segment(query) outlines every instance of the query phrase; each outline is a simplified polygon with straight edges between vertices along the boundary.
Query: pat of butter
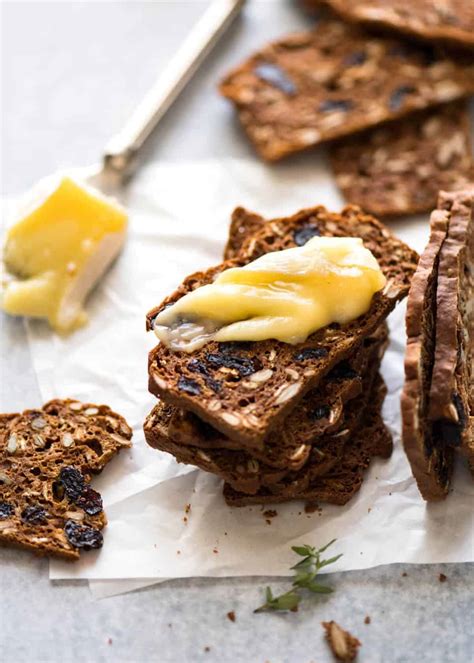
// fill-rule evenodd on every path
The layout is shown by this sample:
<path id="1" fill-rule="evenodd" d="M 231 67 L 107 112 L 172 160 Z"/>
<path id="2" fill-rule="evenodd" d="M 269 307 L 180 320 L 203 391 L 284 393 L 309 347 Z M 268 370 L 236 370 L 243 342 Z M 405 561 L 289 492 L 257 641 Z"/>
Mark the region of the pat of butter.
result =
<path id="1" fill-rule="evenodd" d="M 2 309 L 11 315 L 22 315 L 47 319 L 52 328 L 59 332 L 69 332 L 85 323 L 87 318 L 83 305 L 87 295 L 118 254 L 124 242 L 127 224 L 127 214 L 118 204 L 95 190 L 68 177 L 54 177 L 41 183 L 32 194 L 18 220 L 8 231 L 4 251 L 4 266 L 13 277 L 4 284 L 1 302 Z"/>
<path id="2" fill-rule="evenodd" d="M 184 296 L 157 316 L 154 323 L 154 331 L 158 338 L 172 349 L 192 352 L 211 340 L 224 341 L 258 341 L 272 338 L 291 344 L 302 342 L 315 331 L 332 323 L 348 323 L 368 311 L 374 294 L 385 286 L 386 280 L 373 254 L 363 246 L 362 240 L 358 238 L 314 237 L 302 247 L 269 253 L 242 268 L 231 268 L 221 273 L 212 284 L 202 286 Z"/>

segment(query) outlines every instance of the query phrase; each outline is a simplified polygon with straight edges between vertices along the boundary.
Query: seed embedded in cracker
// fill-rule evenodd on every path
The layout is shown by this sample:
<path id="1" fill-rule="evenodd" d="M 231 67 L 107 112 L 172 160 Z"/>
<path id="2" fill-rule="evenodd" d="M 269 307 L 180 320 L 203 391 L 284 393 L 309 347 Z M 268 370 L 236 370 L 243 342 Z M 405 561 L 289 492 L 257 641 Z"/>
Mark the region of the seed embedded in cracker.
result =
<path id="1" fill-rule="evenodd" d="M 125 420 L 105 405 L 96 406 L 75 401 L 58 399 L 49 402 L 38 410 L 28 410 L 20 414 L 0 414 L 0 544 L 21 547 L 39 554 L 56 556 L 68 560 L 78 560 L 81 551 L 102 547 L 103 537 L 101 531 L 106 523 L 100 494 L 89 485 L 92 475 L 98 473 L 120 449 L 131 446 L 132 431 Z"/>

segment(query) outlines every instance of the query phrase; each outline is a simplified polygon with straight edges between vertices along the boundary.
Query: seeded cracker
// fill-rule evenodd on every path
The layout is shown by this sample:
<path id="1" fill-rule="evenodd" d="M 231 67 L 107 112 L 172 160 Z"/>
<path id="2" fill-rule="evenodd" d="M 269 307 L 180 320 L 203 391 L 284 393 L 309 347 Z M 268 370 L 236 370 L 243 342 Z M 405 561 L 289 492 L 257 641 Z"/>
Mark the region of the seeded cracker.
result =
<path id="1" fill-rule="evenodd" d="M 360 134 L 343 140 L 331 147 L 331 162 L 338 186 L 346 199 L 379 217 L 413 214 L 432 210 L 436 205 L 439 190 L 454 190 L 465 186 L 474 176 L 468 108 L 465 101 L 458 101 Z"/>
<path id="2" fill-rule="evenodd" d="M 121 448 L 131 447 L 132 431 L 123 418 L 104 405 L 85 404 L 71 400 L 54 400 L 37 410 L 28 410 L 20 414 L 0 414 L 0 544 L 17 546 L 28 549 L 36 553 L 56 556 L 69 560 L 78 560 L 81 551 L 102 547 L 102 535 L 100 531 L 106 524 L 101 497 L 89 484 L 92 474 L 98 473 Z"/>
<path id="3" fill-rule="evenodd" d="M 447 236 L 440 251 L 436 299 L 437 313 L 434 361 L 429 404 L 429 416 L 433 422 L 434 437 L 441 444 L 451 444 L 466 455 L 472 467 L 474 462 L 474 238 L 474 183 L 470 188 L 457 192 L 440 194 L 439 206 L 450 214 Z"/>
<path id="4" fill-rule="evenodd" d="M 328 212 L 323 206 L 301 211 L 292 217 L 268 221 L 261 231 L 247 241 L 242 250 L 242 257 L 188 277 L 179 289 L 148 315 L 148 329 L 152 329 L 154 319 L 161 309 L 194 288 L 209 282 L 223 269 L 247 263 L 268 252 L 302 245 L 313 235 L 361 237 L 365 245 L 376 257 L 388 281 L 384 291 L 376 294 L 367 313 L 347 325 L 330 325 L 314 333 L 303 343 L 293 346 L 272 340 L 252 343 L 210 343 L 191 355 L 172 351 L 160 344 L 149 354 L 149 390 L 167 403 L 189 410 L 227 436 L 241 443 L 247 449 L 263 449 L 266 438 L 301 400 L 308 391 L 317 387 L 321 380 L 336 364 L 352 355 L 383 322 L 399 300 L 406 296 L 418 258 L 417 254 L 393 236 L 387 228 L 355 207 L 347 207 L 339 214 Z M 245 382 L 252 374 L 271 369 L 272 375 L 258 391 L 258 404 L 255 395 L 249 392 Z M 206 370 L 195 370 L 197 360 Z"/>
<path id="5" fill-rule="evenodd" d="M 320 388 L 309 392 L 285 420 L 284 430 L 273 433 L 265 441 L 263 450 L 252 450 L 253 457 L 273 467 L 296 470 L 305 463 L 310 452 L 312 443 L 318 436 L 339 430 L 344 420 L 344 404 L 359 395 L 362 389 L 362 380 L 374 345 L 385 345 L 388 335 L 388 328 L 384 325 L 374 336 L 368 337 L 356 355 L 337 365 L 329 373 Z M 231 438 L 226 437 L 191 413 L 179 408 L 173 408 L 167 434 L 175 443 L 207 449 L 225 449 L 240 450 L 240 444 Z M 260 387 L 263 383 L 260 379 L 254 383 Z"/>
<path id="6" fill-rule="evenodd" d="M 381 410 L 386 393 L 386 387 L 381 376 L 377 374 L 362 420 L 356 419 L 354 430 L 346 441 L 337 462 L 332 470 L 321 476 L 316 475 L 307 483 L 300 480 L 292 481 L 283 480 L 280 484 L 272 487 L 272 489 L 262 488 L 253 496 L 235 490 L 227 482 L 224 486 L 224 498 L 229 506 L 239 507 L 257 504 L 274 504 L 294 500 L 300 500 L 314 502 L 325 502 L 338 505 L 344 505 L 358 492 L 362 484 L 364 472 L 369 466 L 372 458 L 378 456 L 385 458 L 390 457 L 392 450 L 392 438 L 382 419 Z M 311 461 L 309 461 L 309 474 L 311 474 Z"/>
<path id="7" fill-rule="evenodd" d="M 469 56 L 456 55 L 452 59 L 429 46 L 423 47 L 394 39 L 373 37 L 356 27 L 336 20 L 320 20 L 312 31 L 289 35 L 266 46 L 225 77 L 220 86 L 221 93 L 234 103 L 242 126 L 261 157 L 273 161 L 323 142 L 348 135 L 438 104 L 465 97 L 474 91 L 474 64 Z"/>
<path id="8" fill-rule="evenodd" d="M 428 41 L 446 43 L 456 46 L 474 49 L 474 5 L 471 0 L 356 0 L 304 0 L 308 6 L 325 4 L 339 14 L 343 19 L 376 28 L 387 28 Z"/>
<path id="9" fill-rule="evenodd" d="M 297 485 L 300 492 L 316 477 L 329 473 L 340 460 L 346 443 L 354 433 L 362 417 L 370 395 L 371 387 L 387 344 L 386 334 L 370 346 L 369 358 L 370 366 L 364 370 L 361 393 L 356 398 L 349 400 L 344 407 L 342 420 L 334 431 L 312 436 L 308 441 L 307 450 L 302 461 L 295 468 L 287 457 L 285 466 L 284 441 L 280 438 L 274 442 L 274 453 L 280 453 L 282 457 L 281 469 L 277 470 L 269 465 L 269 459 L 262 453 L 261 460 L 256 460 L 254 453 L 250 454 L 243 451 L 227 450 L 218 448 L 202 450 L 174 442 L 165 417 L 170 408 L 163 405 L 157 406 L 145 424 L 145 435 L 148 443 L 153 447 L 173 454 L 179 462 L 196 465 L 202 469 L 223 477 L 235 490 L 254 495 L 262 486 L 282 496 L 288 492 L 292 493 Z M 289 428 L 288 419 L 292 417 L 293 412 L 284 424 L 285 433 Z"/>

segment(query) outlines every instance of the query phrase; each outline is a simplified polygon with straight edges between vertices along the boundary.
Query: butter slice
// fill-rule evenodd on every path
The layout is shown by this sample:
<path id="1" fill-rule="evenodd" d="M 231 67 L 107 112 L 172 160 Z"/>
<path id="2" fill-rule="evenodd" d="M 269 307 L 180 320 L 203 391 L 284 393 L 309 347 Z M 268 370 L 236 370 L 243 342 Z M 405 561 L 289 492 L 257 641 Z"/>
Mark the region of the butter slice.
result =
<path id="1" fill-rule="evenodd" d="M 52 328 L 61 333 L 67 333 L 87 322 L 87 315 L 83 307 L 87 295 L 119 253 L 124 243 L 127 224 L 127 215 L 124 209 L 115 202 L 93 189 L 68 177 L 54 177 L 42 183 L 33 193 L 19 219 L 8 231 L 4 251 L 4 264 L 11 277 L 4 285 L 1 302 L 2 309 L 11 315 L 21 315 L 47 319 Z"/>
<path id="2" fill-rule="evenodd" d="M 211 340 L 222 341 L 258 341 L 272 338 L 291 344 L 301 343 L 312 333 L 332 323 L 346 324 L 368 311 L 374 294 L 385 286 L 386 280 L 375 257 L 363 244 L 360 238 L 314 237 L 302 247 L 269 253 L 243 267 L 228 269 L 221 273 L 212 284 L 202 286 L 184 296 L 157 316 L 154 323 L 154 331 L 158 338 L 172 349 L 192 352 Z"/>

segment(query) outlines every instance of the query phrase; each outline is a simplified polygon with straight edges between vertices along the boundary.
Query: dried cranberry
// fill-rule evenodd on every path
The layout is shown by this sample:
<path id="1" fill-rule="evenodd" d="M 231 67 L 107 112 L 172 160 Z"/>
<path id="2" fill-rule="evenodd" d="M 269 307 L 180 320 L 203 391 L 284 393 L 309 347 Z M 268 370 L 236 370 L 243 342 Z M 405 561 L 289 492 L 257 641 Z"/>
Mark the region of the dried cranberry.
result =
<path id="1" fill-rule="evenodd" d="M 327 419 L 329 416 L 331 411 L 330 407 L 326 405 L 321 405 L 323 406 L 319 406 L 312 410 L 310 414 L 311 418 L 316 420 L 323 419 Z"/>
<path id="2" fill-rule="evenodd" d="M 342 361 L 334 367 L 327 376 L 328 380 L 351 379 L 359 377 L 359 374 L 351 367 L 349 363 L 345 361 Z"/>
<path id="3" fill-rule="evenodd" d="M 318 109 L 322 112 L 328 112 L 339 111 L 346 112 L 353 108 L 353 102 L 350 100 L 343 100 L 345 99 L 337 100 L 333 100 L 329 99 L 322 101 Z"/>
<path id="4" fill-rule="evenodd" d="M 279 89 L 287 95 L 294 95 L 297 90 L 295 85 L 282 69 L 278 65 L 267 63 L 256 66 L 254 72 L 260 79 Z"/>
<path id="5" fill-rule="evenodd" d="M 343 62 L 343 64 L 348 67 L 359 66 L 365 63 L 367 59 L 367 54 L 362 51 L 358 51 L 347 55 Z"/>
<path id="6" fill-rule="evenodd" d="M 14 514 L 14 507 L 11 503 L 5 502 L 0 502 L 0 520 L 9 518 L 10 517 Z"/>
<path id="7" fill-rule="evenodd" d="M 321 234 L 319 230 L 316 226 L 311 225 L 307 225 L 294 231 L 293 236 L 294 243 L 298 246 L 302 246 L 308 242 L 312 238 L 316 236 L 320 236 Z"/>
<path id="8" fill-rule="evenodd" d="M 75 500 L 75 504 L 79 507 L 83 509 L 87 514 L 91 515 L 95 515 L 101 512 L 103 508 L 103 505 L 101 495 L 91 487 L 87 485 L 83 490 L 80 496 Z"/>
<path id="9" fill-rule="evenodd" d="M 89 526 L 80 525 L 72 520 L 69 520 L 65 522 L 64 531 L 70 544 L 77 548 L 80 548 L 86 550 L 101 548 L 103 544 L 103 537 L 100 531 Z"/>
<path id="10" fill-rule="evenodd" d="M 194 380 L 183 377 L 180 377 L 178 381 L 178 390 L 182 391 L 191 395 L 200 395 L 200 387 L 198 383 Z"/>
<path id="11" fill-rule="evenodd" d="M 48 513 L 42 507 L 38 506 L 28 506 L 21 512 L 21 518 L 24 523 L 36 525 L 42 524 L 46 522 Z"/>
<path id="12" fill-rule="evenodd" d="M 256 358 L 252 359 L 247 357 L 243 357 L 236 355 L 232 355 L 224 353 L 208 353 L 205 358 L 213 368 L 219 368 L 223 367 L 236 370 L 240 377 L 245 377 L 254 373 L 261 369 L 261 364 Z"/>
<path id="13" fill-rule="evenodd" d="M 417 91 L 413 86 L 403 85 L 396 89 L 391 95 L 389 101 L 389 107 L 391 111 L 395 111 L 399 110 L 405 101 L 405 97 Z"/>
<path id="14" fill-rule="evenodd" d="M 59 476 L 59 479 L 63 486 L 68 497 L 73 500 L 76 500 L 82 492 L 85 485 L 85 481 L 83 476 L 79 470 L 72 466 L 66 466 L 61 469 Z"/>
<path id="15" fill-rule="evenodd" d="M 320 359 L 325 357 L 329 354 L 326 348 L 314 348 L 308 347 L 310 348 L 305 348 L 299 351 L 292 356 L 297 361 L 304 361 L 308 359 Z"/>

